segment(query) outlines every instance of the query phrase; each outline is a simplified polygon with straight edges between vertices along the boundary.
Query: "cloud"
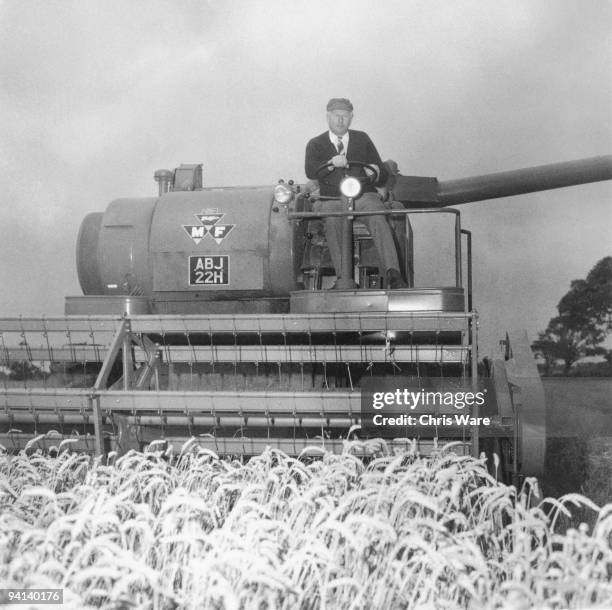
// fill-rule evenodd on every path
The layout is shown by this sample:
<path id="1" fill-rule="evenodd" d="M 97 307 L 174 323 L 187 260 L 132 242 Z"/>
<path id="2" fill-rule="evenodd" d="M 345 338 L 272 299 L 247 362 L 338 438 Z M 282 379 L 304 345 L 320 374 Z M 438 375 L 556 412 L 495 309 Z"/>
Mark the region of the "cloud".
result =
<path id="1" fill-rule="evenodd" d="M 396 159 L 404 173 L 448 179 L 610 153 L 612 138 L 610 59 L 612 51 L 612 4 L 578 3 L 568 0 L 482 2 L 341 0 L 337 2 L 261 0 L 215 1 L 26 1 L 0 4 L 0 102 L 5 119 L 0 126 L 0 167 L 5 181 L 0 216 L 0 280 L 7 289 L 0 301 L 0 314 L 40 313 L 41 301 L 60 314 L 64 295 L 78 290 L 73 251 L 80 220 L 90 211 L 103 211 L 110 199 L 153 195 L 153 170 L 186 162 L 203 162 L 207 185 L 273 184 L 280 177 L 302 180 L 304 143 L 325 128 L 323 107 L 330 96 L 350 96 L 356 107 L 355 127 L 369 131 L 383 157 Z M 570 280 L 584 274 L 602 255 L 602 242 L 610 243 L 609 184 L 463 207 L 464 224 L 475 231 L 476 301 L 484 317 L 521 323 L 520 307 L 530 308 L 530 325 L 544 327 Z"/>

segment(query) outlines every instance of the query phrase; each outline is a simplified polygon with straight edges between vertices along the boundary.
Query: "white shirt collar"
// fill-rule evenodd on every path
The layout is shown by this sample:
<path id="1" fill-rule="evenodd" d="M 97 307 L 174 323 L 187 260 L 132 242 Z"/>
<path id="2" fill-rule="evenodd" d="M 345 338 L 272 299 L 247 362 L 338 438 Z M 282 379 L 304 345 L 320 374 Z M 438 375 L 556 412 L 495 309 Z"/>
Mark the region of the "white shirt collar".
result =
<path id="1" fill-rule="evenodd" d="M 328 132 L 330 140 L 334 146 L 335 147 L 337 148 L 338 138 L 341 137 L 334 134 L 330 129 Z M 347 131 L 341 138 L 342 142 L 344 146 L 344 150 L 346 154 L 346 152 L 348 148 L 349 138 L 349 132 Z"/>

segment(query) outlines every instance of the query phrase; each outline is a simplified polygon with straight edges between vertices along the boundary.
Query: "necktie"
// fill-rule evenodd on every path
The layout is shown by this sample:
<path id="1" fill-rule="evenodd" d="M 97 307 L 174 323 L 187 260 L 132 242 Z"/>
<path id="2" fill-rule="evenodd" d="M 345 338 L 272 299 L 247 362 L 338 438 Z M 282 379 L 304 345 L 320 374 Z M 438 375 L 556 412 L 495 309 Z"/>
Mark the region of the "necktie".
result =
<path id="1" fill-rule="evenodd" d="M 344 152 L 344 146 L 341 138 L 339 136 L 338 139 L 337 146 L 338 154 L 343 154 Z"/>

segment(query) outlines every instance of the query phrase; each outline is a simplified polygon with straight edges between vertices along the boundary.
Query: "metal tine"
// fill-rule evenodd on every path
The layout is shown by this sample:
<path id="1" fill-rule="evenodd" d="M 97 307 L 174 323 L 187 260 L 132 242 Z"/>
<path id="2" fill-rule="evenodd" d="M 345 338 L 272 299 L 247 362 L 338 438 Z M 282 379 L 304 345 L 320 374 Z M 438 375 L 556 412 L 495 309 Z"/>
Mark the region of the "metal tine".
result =
<path id="1" fill-rule="evenodd" d="M 135 423 L 136 423 L 135 432 L 136 439 L 139 446 L 144 444 L 143 431 L 141 424 L 141 415 L 138 411 L 134 417 Z"/>
<path id="2" fill-rule="evenodd" d="M 168 364 L 169 370 L 173 367 L 174 363 L 172 358 L 171 347 L 166 340 L 166 336 L 167 332 L 165 328 L 162 316 L 158 316 L 158 325 L 160 332 L 162 344 L 163 348 L 162 348 L 164 355 L 165 360 Z"/>
<path id="3" fill-rule="evenodd" d="M 373 377 L 374 371 L 374 361 L 371 359 L 370 359 L 366 367 L 366 373 L 369 373 L 370 377 Z"/>
<path id="4" fill-rule="evenodd" d="M 359 343 L 360 355 L 361 353 L 360 359 L 362 363 L 367 362 L 369 359 L 368 353 L 363 343 L 362 317 L 360 313 L 358 320 L 358 324 L 357 329 Z"/>
<path id="5" fill-rule="evenodd" d="M 16 441 L 15 436 L 15 432 L 21 432 L 18 430 L 16 430 L 11 427 L 9 430 L 9 437 L 11 440 L 13 448 L 12 450 L 14 454 L 15 453 L 18 452 L 21 448 L 20 444 Z"/>
<path id="6" fill-rule="evenodd" d="M 240 438 L 244 438 L 244 433 L 245 417 L 243 405 L 239 394 L 238 399 L 238 413 L 240 425 L 239 424 Z"/>
<path id="7" fill-rule="evenodd" d="M 415 352 L 414 345 L 414 334 L 412 330 L 408 330 L 409 344 L 409 354 L 410 362 L 413 363 L 415 362 L 415 358 L 414 356 Z M 418 363 L 416 367 L 417 371 L 417 377 L 418 379 L 420 373 L 419 370 Z"/>
<path id="8" fill-rule="evenodd" d="M 316 368 L 315 363 L 317 362 L 316 353 L 316 348 L 312 342 L 312 332 L 309 327 L 307 332 L 308 340 L 308 345 L 310 357 L 310 360 L 312 364 L 310 369 L 311 371 L 311 386 L 314 382 L 314 377 L 316 373 Z M 302 366 L 302 377 L 303 375 L 302 389 L 305 390 L 304 386 L 303 363 Z"/>
<path id="9" fill-rule="evenodd" d="M 312 332 L 310 328 L 309 328 L 307 333 L 308 337 L 308 342 L 309 352 L 311 355 L 311 361 L 315 362 L 317 361 L 316 354 L 316 346 L 313 345 L 312 340 Z"/>
<path id="10" fill-rule="evenodd" d="M 384 331 L 385 345 L 384 349 L 385 363 L 386 365 L 389 361 L 391 356 L 391 349 L 390 334 L 389 321 L 385 317 L 384 322 Z"/>
<path id="11" fill-rule="evenodd" d="M 363 344 L 363 318 L 360 313 L 359 320 L 359 328 L 358 335 L 359 337 L 360 351 L 362 354 L 362 362 L 367 362 L 367 365 L 365 371 L 367 373 L 372 377 L 374 372 L 373 370 L 374 366 L 374 360 L 372 357 L 372 350 Z"/>
<path id="12" fill-rule="evenodd" d="M 288 332 L 287 327 L 286 320 L 283 316 L 282 323 L 282 329 L 281 333 L 283 338 L 283 342 L 285 351 L 288 355 L 288 358 L 286 359 L 287 373 L 287 389 L 290 389 L 291 380 L 293 365 L 293 353 L 291 347 L 287 343 L 287 334 Z M 279 384 L 282 390 L 282 385 L 281 372 L 282 368 L 279 362 Z"/>
<path id="13" fill-rule="evenodd" d="M 461 334 L 461 373 L 460 375 L 463 380 L 467 377 L 466 372 L 466 365 L 464 353 L 464 349 L 465 341 L 464 332 L 462 329 Z"/>
<path id="14" fill-rule="evenodd" d="M 26 349 L 27 358 L 31 363 L 32 361 L 32 355 L 31 348 L 27 340 L 25 328 L 21 324 L 21 330 L 20 334 L 22 338 L 22 343 Z M 20 321 L 21 323 L 22 319 L 20 316 Z"/>
<path id="15" fill-rule="evenodd" d="M 416 351 L 416 355 L 414 359 L 416 361 L 417 371 L 417 379 L 419 379 L 420 381 L 421 375 L 421 364 L 419 359 L 419 355 L 420 353 L 418 349 Z M 411 346 L 414 347 L 414 334 L 411 330 L 410 334 L 411 338 Z"/>
<path id="16" fill-rule="evenodd" d="M 467 379 L 468 375 L 468 366 L 467 351 L 467 347 L 469 340 L 468 331 L 464 329 L 461 332 L 462 364 L 462 377 Z"/>
<path id="17" fill-rule="evenodd" d="M 391 346 L 391 333 L 395 331 L 390 331 L 387 325 L 385 323 L 385 345 L 384 350 L 385 358 L 385 362 L 391 364 L 393 371 L 394 376 L 397 372 L 401 372 L 401 367 L 398 365 L 394 355 L 395 348 Z"/>
<path id="18" fill-rule="evenodd" d="M 162 352 L 162 349 L 159 343 L 155 343 L 156 354 L 155 358 L 156 358 L 154 370 L 154 383 L 155 391 L 160 391 L 160 368 Z"/>
<path id="19" fill-rule="evenodd" d="M 21 339 L 19 345 L 25 347 L 26 352 L 26 356 L 27 362 L 32 363 L 32 357 L 31 348 L 27 339 L 26 332 L 22 325 L 21 327 L 20 335 Z M 25 368 L 25 362 L 23 362 L 23 380 L 22 378 L 24 388 L 27 389 L 27 376 Z M 20 323 L 22 319 L 20 315 Z"/>
<path id="20" fill-rule="evenodd" d="M 334 313 L 333 320 L 333 328 L 332 332 L 334 344 L 335 360 L 335 364 L 339 364 L 343 360 L 342 351 L 341 347 L 338 346 L 337 337 L 337 314 Z"/>
<path id="21" fill-rule="evenodd" d="M 96 343 L 95 332 L 93 326 L 91 322 L 91 318 L 88 318 L 89 334 L 91 340 L 91 344 L 94 350 L 95 358 L 95 362 L 102 362 L 103 358 L 100 352 L 100 346 Z"/>
<path id="22" fill-rule="evenodd" d="M 440 374 L 440 378 L 444 376 L 444 351 L 443 346 L 440 342 L 439 338 L 440 332 L 438 329 L 435 334 L 435 340 L 436 354 L 439 346 L 440 350 L 440 355 L 438 361 Z"/>
<path id="23" fill-rule="evenodd" d="M 236 325 L 236 319 L 235 316 L 232 320 L 233 330 L 232 328 L 234 343 L 233 365 L 234 373 L 233 378 L 234 390 L 238 390 L 238 385 L 237 381 L 238 373 L 238 353 L 240 348 L 238 344 L 238 335 Z"/>
<path id="24" fill-rule="evenodd" d="M 213 422 L 213 427 L 212 434 L 216 436 L 216 431 L 219 424 L 217 417 L 216 407 L 215 400 L 215 393 L 213 392 L 210 397 L 210 411 Z M 221 424 L 222 426 L 222 421 Z"/>
<path id="25" fill-rule="evenodd" d="M 0 362 L 5 363 L 2 365 L 8 367 L 10 364 L 9 352 L 5 342 L 4 332 L 0 332 L 0 340 L 1 352 L 2 356 Z M 6 386 L 6 380 L 5 383 Z"/>
<path id="26" fill-rule="evenodd" d="M 264 364 L 264 376 L 267 376 L 268 370 L 268 366 L 269 361 L 267 344 L 263 343 L 263 331 L 261 327 L 261 320 L 259 323 L 259 329 L 260 351 L 260 360 L 262 360 Z"/>
<path id="27" fill-rule="evenodd" d="M 85 355 L 83 362 L 83 384 L 87 383 L 87 363 L 88 365 L 87 355 Z M 88 334 L 92 342 L 92 348 L 94 344 L 92 333 L 92 332 L 89 332 Z M 88 320 L 88 324 L 90 327 L 90 323 Z M 97 355 L 94 356 L 97 358 Z M 86 354 L 88 353 L 90 352 L 86 352 Z M 93 384 L 88 384 L 91 385 Z"/>
<path id="28" fill-rule="evenodd" d="M 297 407 L 294 395 L 292 410 L 293 423 L 292 430 L 293 436 L 294 448 L 295 450 L 296 433 L 298 425 L 297 416 Z"/>
<path id="29" fill-rule="evenodd" d="M 158 407 L 157 412 L 158 410 L 158 415 L 160 419 L 161 437 L 163 439 L 165 439 L 165 433 L 167 422 L 167 417 L 164 413 L 164 408 L 161 402 L 161 395 L 158 393 L 156 393 L 157 397 Z"/>
<path id="30" fill-rule="evenodd" d="M 77 361 L 75 348 L 72 342 L 71 334 L 71 330 L 69 325 L 67 325 L 65 330 L 65 334 L 67 338 L 68 344 L 69 349 L 72 361 L 75 362 Z"/>
<path id="31" fill-rule="evenodd" d="M 9 428 L 13 428 L 13 423 L 14 417 L 12 412 L 9 407 L 8 400 L 8 395 L 4 393 L 3 409 L 7 417 Z"/>
<path id="32" fill-rule="evenodd" d="M 107 407 L 102 415 L 102 421 L 106 421 L 110 423 L 113 437 L 118 438 L 119 431 L 117 430 L 117 426 L 114 418 L 112 410 L 107 406 Z"/>
<path id="33" fill-rule="evenodd" d="M 46 318 L 43 315 L 42 319 L 43 331 L 43 338 L 45 339 L 49 356 L 49 361 L 52 362 L 54 361 L 53 354 L 53 350 L 49 341 L 49 338 Z"/>
<path id="34" fill-rule="evenodd" d="M 63 436 L 64 432 L 64 416 L 62 412 L 59 407 L 59 405 L 56 401 L 54 409 L 60 429 L 60 432 Z"/>
<path id="35" fill-rule="evenodd" d="M 265 406 L 265 410 L 264 412 L 266 420 L 266 435 L 268 439 L 270 439 L 271 427 L 271 418 L 269 406 L 268 406 L 266 402 Z"/>
<path id="36" fill-rule="evenodd" d="M 396 371 L 401 374 L 402 370 L 398 363 L 393 350 L 391 353 L 391 362 L 394 368 L 394 375 Z M 388 332 L 392 332 L 395 337 L 395 335 L 396 331 L 392 331 L 389 327 L 389 322 L 387 319 L 385 322 L 386 326 L 387 324 Z"/>
<path id="37" fill-rule="evenodd" d="M 209 362 L 211 369 L 211 382 L 216 384 L 215 375 L 215 355 L 214 338 L 211 317 L 207 317 L 210 347 L 210 358 Z"/>
<path id="38" fill-rule="evenodd" d="M 215 435 L 217 434 L 212 434 L 209 436 L 211 436 L 214 442 L 214 446 L 215 448 L 214 450 L 217 455 L 221 455 L 219 443 L 219 440 L 223 440 L 225 439 L 220 439 Z"/>
<path id="39" fill-rule="evenodd" d="M 193 432 L 194 420 L 194 416 L 190 409 L 187 401 L 185 401 L 185 408 L 184 406 L 185 413 L 187 420 L 187 424 L 190 438 L 194 436 Z"/>
<path id="40" fill-rule="evenodd" d="M 39 415 L 35 405 L 34 406 L 33 396 L 31 391 L 29 391 L 28 396 L 29 394 L 30 404 L 30 412 L 31 412 L 34 425 L 34 430 L 35 434 L 38 434 L 38 427 Z"/>
<path id="41" fill-rule="evenodd" d="M 86 408 L 83 402 L 80 406 L 79 408 L 79 412 L 83 420 L 83 431 L 84 435 L 86 432 L 86 428 L 89 424 L 90 417 L 94 413 L 90 413 Z"/>
<path id="42" fill-rule="evenodd" d="M 255 387 L 259 387 L 259 377 L 260 373 L 259 369 L 259 365 L 262 359 L 266 362 L 264 351 L 263 337 L 262 332 L 261 323 L 261 319 L 258 318 L 258 327 L 257 334 L 258 334 L 260 350 L 259 359 L 254 362 L 255 367 L 256 371 L 255 370 L 256 382 Z M 264 366 L 265 369 L 265 363 Z"/>
<path id="43" fill-rule="evenodd" d="M 349 362 L 345 362 L 347 368 L 347 372 L 349 380 L 350 389 L 353 391 L 354 389 L 351 372 L 350 368 L 350 364 Z"/>
<path id="44" fill-rule="evenodd" d="M 190 349 L 190 358 L 188 362 L 190 373 L 190 389 L 194 390 L 194 374 L 193 370 L 194 364 L 197 364 L 197 355 L 194 347 L 191 342 L 189 330 L 183 318 L 184 324 L 184 331 L 183 331 Z"/>

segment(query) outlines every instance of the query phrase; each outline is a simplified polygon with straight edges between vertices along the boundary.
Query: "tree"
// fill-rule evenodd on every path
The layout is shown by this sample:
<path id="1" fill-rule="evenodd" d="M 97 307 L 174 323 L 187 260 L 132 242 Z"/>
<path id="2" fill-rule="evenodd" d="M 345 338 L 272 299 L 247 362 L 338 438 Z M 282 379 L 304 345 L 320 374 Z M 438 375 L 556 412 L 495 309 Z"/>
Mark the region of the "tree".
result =
<path id="1" fill-rule="evenodd" d="M 545 331 L 539 334 L 537 340 L 532 344 L 532 348 L 536 354 L 544 358 L 546 374 L 550 374 L 552 368 L 557 360 L 564 360 L 564 374 L 568 374 L 573 364 L 581 358 L 588 355 L 594 355 L 594 349 L 591 344 L 591 336 L 588 330 L 573 328 L 574 324 L 571 319 L 562 316 L 558 316 L 551 319 Z"/>
<path id="2" fill-rule="evenodd" d="M 553 365 L 558 360 L 564 360 L 564 371 L 567 375 L 573 364 L 582 357 L 594 355 L 603 355 L 608 360 L 611 353 L 600 345 L 612 328 L 612 257 L 605 257 L 596 264 L 584 280 L 575 280 L 571 282 L 570 289 L 562 298 L 557 307 L 559 315 L 551 319 L 545 331 L 539 333 L 537 340 L 532 345 L 533 352 L 544 359 L 546 374 L 550 373 Z"/>
<path id="3" fill-rule="evenodd" d="M 571 282 L 570 290 L 560 301 L 557 307 L 560 315 L 566 318 L 566 323 L 572 327 L 588 330 L 592 335 L 593 344 L 600 343 L 612 328 L 612 257 L 605 257 L 598 262 L 589 273 L 585 280 L 575 280 Z"/>
<path id="4" fill-rule="evenodd" d="M 547 328 L 547 330 L 539 333 L 537 340 L 532 343 L 531 347 L 535 356 L 541 358 L 544 362 L 544 374 L 548 376 L 552 373 L 554 367 L 558 359 L 561 358 L 557 349 L 558 341 L 558 337 L 554 337 L 551 329 Z"/>

